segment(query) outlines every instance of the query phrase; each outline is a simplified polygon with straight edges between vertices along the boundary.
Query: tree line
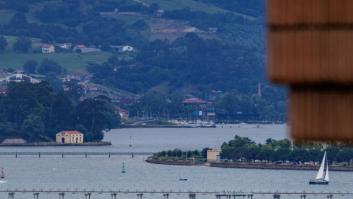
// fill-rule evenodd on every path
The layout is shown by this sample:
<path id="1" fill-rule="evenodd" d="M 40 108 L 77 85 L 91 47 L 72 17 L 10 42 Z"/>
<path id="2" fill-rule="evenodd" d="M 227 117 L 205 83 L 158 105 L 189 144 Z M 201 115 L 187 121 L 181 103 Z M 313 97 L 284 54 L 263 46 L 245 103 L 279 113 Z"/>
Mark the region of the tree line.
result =
<path id="1" fill-rule="evenodd" d="M 29 38 L 25 37 L 18 37 L 12 47 L 12 50 L 15 52 L 26 53 L 30 51 L 32 47 L 32 42 Z M 0 36 L 0 52 L 5 51 L 5 50 L 8 46 L 8 44 L 7 40 L 4 36 Z"/>
<path id="2" fill-rule="evenodd" d="M 324 145 L 319 143 L 294 143 L 287 139 L 279 140 L 271 139 L 267 139 L 265 143 L 259 144 L 256 143 L 252 140 L 246 137 L 236 136 L 231 140 L 222 144 L 221 149 L 221 158 L 224 162 L 230 160 L 235 161 L 252 162 L 256 160 L 268 162 L 286 162 L 288 161 L 292 163 L 319 162 L 322 160 L 324 152 L 326 150 L 329 163 L 344 163 L 347 165 L 351 165 L 353 160 L 353 148 L 351 144 L 347 144 L 333 143 Z M 178 149 L 163 151 L 154 154 L 154 157 L 163 160 L 173 159 L 174 160 L 194 158 L 206 160 L 207 158 L 207 151 L 211 148 L 205 148 L 201 150 L 195 150 L 185 151 Z"/>
<path id="3" fill-rule="evenodd" d="M 325 145 L 318 143 L 294 143 L 287 139 L 279 140 L 269 139 L 268 138 L 264 144 L 258 144 L 246 137 L 235 136 L 231 141 L 222 144 L 221 148 L 222 150 L 221 155 L 222 159 L 238 161 L 253 161 L 258 160 L 262 161 L 279 162 L 277 161 L 283 162 L 287 161 L 295 163 L 314 162 L 320 162 L 323 156 L 325 150 L 327 153 L 329 163 L 337 162 L 350 164 L 353 159 L 353 147 L 349 144 L 345 144 L 333 143 Z"/>

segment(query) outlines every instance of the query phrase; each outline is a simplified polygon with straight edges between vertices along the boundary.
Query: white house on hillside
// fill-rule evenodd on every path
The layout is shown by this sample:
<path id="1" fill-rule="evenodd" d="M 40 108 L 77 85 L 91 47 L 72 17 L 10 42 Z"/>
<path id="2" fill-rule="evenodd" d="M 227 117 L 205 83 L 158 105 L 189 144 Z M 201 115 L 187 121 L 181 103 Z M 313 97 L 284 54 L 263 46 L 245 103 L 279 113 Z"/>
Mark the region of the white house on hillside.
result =
<path id="1" fill-rule="evenodd" d="M 55 53 L 55 49 L 54 45 L 50 44 L 42 44 L 41 49 L 43 54 L 46 54 Z"/>

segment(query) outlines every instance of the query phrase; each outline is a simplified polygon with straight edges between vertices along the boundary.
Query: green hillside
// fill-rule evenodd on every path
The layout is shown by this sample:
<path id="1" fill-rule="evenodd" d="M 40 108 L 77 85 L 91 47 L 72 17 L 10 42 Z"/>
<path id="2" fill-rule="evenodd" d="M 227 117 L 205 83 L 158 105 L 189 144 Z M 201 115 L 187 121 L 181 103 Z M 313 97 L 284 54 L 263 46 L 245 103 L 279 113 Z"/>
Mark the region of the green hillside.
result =
<path id="1" fill-rule="evenodd" d="M 5 51 L 0 53 L 0 68 L 4 69 L 11 68 L 17 69 L 21 69 L 24 63 L 29 60 L 35 60 L 39 63 L 45 59 L 50 59 L 55 61 L 61 65 L 65 68 L 70 71 L 74 71 L 78 70 L 83 72 L 87 63 L 95 63 L 100 64 L 105 62 L 113 54 L 108 52 L 98 52 L 94 53 L 82 54 L 67 52 L 63 53 L 43 54 L 39 52 L 33 53 L 35 52 L 21 53 L 12 51 L 13 46 L 16 41 L 18 37 L 14 36 L 4 36 L 7 41 L 8 45 Z M 31 38 L 32 44 L 33 49 L 38 49 L 41 44 L 41 40 L 37 38 Z"/>
<path id="2" fill-rule="evenodd" d="M 166 0 L 142 0 L 140 1 L 149 4 L 155 3 L 159 5 L 162 9 L 167 10 L 176 10 L 180 9 L 189 8 L 194 11 L 199 11 L 209 13 L 225 12 L 227 11 L 223 9 L 215 6 L 210 5 L 195 1 L 191 0 L 180 0 L 176 1 Z"/>
<path id="3" fill-rule="evenodd" d="M 91 53 L 87 54 L 67 53 L 42 54 L 38 53 L 19 53 L 7 52 L 5 53 L 0 53 L 0 68 L 9 68 L 20 69 L 26 61 L 31 60 L 35 60 L 39 63 L 44 59 L 50 59 L 55 61 L 70 71 L 74 71 L 78 70 L 81 71 L 85 70 L 85 66 L 89 63 L 96 63 L 100 64 L 106 61 L 112 54 L 107 52 Z"/>
<path id="4" fill-rule="evenodd" d="M 10 20 L 14 14 L 14 12 L 9 10 L 0 10 L 0 24 L 7 24 Z"/>
<path id="5" fill-rule="evenodd" d="M 265 55 L 264 0 L 258 0 L 64 0 L 28 0 L 22 1 L 0 0 L 0 35 L 7 35 L 6 39 L 9 44 L 0 54 L 0 68 L 19 68 L 28 60 L 33 59 L 39 62 L 44 59 L 51 59 L 58 63 L 48 61 L 47 71 L 60 73 L 58 64 L 71 71 L 84 71 L 91 74 L 91 82 L 115 89 L 119 89 L 143 96 L 139 102 L 122 108 L 130 109 L 132 117 L 142 115 L 139 113 L 148 113 L 153 117 L 183 117 L 180 112 L 183 98 L 193 96 L 214 101 L 218 117 L 222 120 L 283 120 L 286 101 L 283 91 L 269 85 L 264 76 Z M 40 49 L 35 47 L 42 43 L 63 43 L 82 44 L 102 49 L 102 53 L 80 54 L 70 51 L 51 54 L 41 54 Z M 132 53 L 122 53 L 122 46 L 131 46 Z M 12 47 L 18 37 L 23 46 Z M 263 93 L 257 96 L 259 84 Z M 28 48 L 30 42 L 25 38 L 31 38 L 32 49 Z M 129 59 L 123 59 L 122 55 L 127 55 Z"/>

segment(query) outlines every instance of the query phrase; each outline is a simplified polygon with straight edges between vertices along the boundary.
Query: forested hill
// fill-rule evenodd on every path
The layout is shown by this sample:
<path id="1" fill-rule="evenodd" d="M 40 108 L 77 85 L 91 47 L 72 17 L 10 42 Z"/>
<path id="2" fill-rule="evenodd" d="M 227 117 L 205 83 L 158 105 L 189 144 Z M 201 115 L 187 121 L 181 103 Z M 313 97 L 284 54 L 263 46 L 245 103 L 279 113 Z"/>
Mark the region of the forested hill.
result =
<path id="1" fill-rule="evenodd" d="M 50 56 L 70 71 L 77 70 L 92 73 L 92 81 L 107 86 L 121 89 L 141 95 L 156 93 L 164 99 L 171 101 L 190 95 L 206 99 L 217 98 L 217 103 L 223 112 L 233 110 L 231 114 L 247 111 L 254 115 L 271 112 L 271 119 L 283 118 L 285 100 L 283 92 L 269 85 L 265 79 L 264 70 L 265 57 L 264 52 L 264 0 L 108 0 L 0 0 L 0 35 L 4 36 L 6 42 L 0 42 L 0 67 L 11 67 L 18 68 L 31 57 L 40 62 L 43 58 L 35 47 L 35 43 L 45 43 L 49 44 L 68 43 L 75 45 L 83 45 L 101 50 L 92 60 L 88 55 L 80 55 L 70 52 L 58 52 Z M 32 42 L 32 48 L 19 49 L 10 47 L 17 38 L 28 39 Z M 130 46 L 135 49 L 130 52 L 122 52 L 118 50 L 119 46 Z M 259 85 L 263 85 L 261 99 L 257 97 Z M 240 105 L 244 110 L 235 110 Z M 8 44 L 1 47 L 1 43 Z M 214 93 L 220 94 L 214 97 Z"/>

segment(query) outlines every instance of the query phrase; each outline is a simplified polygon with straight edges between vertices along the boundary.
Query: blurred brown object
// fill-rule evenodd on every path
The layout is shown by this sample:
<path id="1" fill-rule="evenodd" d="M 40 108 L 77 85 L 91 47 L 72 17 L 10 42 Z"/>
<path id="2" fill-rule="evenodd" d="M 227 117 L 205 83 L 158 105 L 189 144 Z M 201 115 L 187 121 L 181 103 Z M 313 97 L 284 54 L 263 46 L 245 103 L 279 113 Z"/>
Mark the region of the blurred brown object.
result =
<path id="1" fill-rule="evenodd" d="M 277 31 L 269 33 L 269 68 L 268 72 L 271 79 L 275 82 L 290 84 L 314 84 L 323 82 L 327 82 L 343 84 L 353 84 L 353 31 L 340 31 L 336 30 L 328 31 L 306 31 L 295 30 L 291 31 Z"/>
<path id="2" fill-rule="evenodd" d="M 290 100 L 289 123 L 292 136 L 295 140 L 334 141 L 344 141 L 349 142 L 353 141 L 353 11 L 353 0 L 268 0 L 268 76 L 274 82 L 288 85 L 290 89 Z"/>
<path id="3" fill-rule="evenodd" d="M 322 86 L 318 87 L 292 86 L 290 93 L 290 107 L 289 114 L 291 132 L 294 139 L 300 140 L 341 141 L 348 141 L 353 139 L 353 87 L 338 87 Z"/>
<path id="4" fill-rule="evenodd" d="M 343 24 L 348 23 L 348 24 L 353 22 L 353 17 L 352 13 L 353 7 L 353 0 L 268 0 L 268 20 L 271 25 L 282 25 L 315 24 Z"/>

